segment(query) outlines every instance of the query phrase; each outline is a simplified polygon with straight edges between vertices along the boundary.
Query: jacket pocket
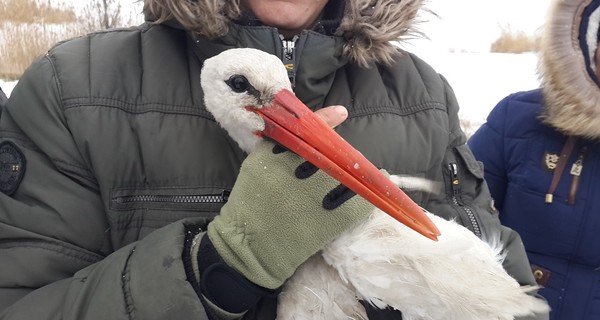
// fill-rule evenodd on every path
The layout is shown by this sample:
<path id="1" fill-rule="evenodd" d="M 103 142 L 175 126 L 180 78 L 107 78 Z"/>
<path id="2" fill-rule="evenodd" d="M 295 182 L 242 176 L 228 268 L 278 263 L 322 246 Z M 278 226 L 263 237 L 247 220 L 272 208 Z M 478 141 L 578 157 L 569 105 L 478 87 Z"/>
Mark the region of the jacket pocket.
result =
<path id="1" fill-rule="evenodd" d="M 212 211 L 216 208 L 220 208 L 228 199 L 230 191 L 222 188 L 206 187 L 200 187 L 196 188 L 179 188 L 139 189 L 124 189 L 116 190 L 111 193 L 110 204 L 111 210 L 119 211 L 128 210 L 139 208 L 172 210 L 192 210 L 201 211 L 208 210 Z"/>
<path id="2" fill-rule="evenodd" d="M 483 163 L 476 160 L 474 156 L 466 143 L 462 145 L 456 147 L 457 152 L 460 156 L 469 172 L 475 177 L 480 180 L 484 179 Z"/>
<path id="3" fill-rule="evenodd" d="M 154 230 L 176 221 L 188 218 L 200 218 L 206 224 L 211 221 L 228 199 L 230 190 L 218 187 L 174 187 L 170 188 L 128 188 L 114 189 L 111 193 L 108 206 L 108 217 L 112 244 L 115 249 L 141 239 Z"/>

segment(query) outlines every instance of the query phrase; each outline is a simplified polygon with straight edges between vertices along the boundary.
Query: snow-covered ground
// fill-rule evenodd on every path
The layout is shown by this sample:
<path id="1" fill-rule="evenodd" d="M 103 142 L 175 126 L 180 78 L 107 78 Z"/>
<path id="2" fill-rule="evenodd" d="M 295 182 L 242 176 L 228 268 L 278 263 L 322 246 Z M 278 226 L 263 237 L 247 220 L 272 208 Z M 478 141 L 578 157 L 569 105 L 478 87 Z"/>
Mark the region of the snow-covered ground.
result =
<path id="1" fill-rule="evenodd" d="M 540 85 L 536 72 L 538 60 L 535 53 L 516 54 L 478 53 L 431 53 L 420 55 L 423 59 L 432 65 L 436 70 L 447 78 L 454 90 L 461 108 L 459 114 L 462 120 L 467 120 L 474 126 L 478 126 L 484 122 L 490 110 L 504 97 L 514 92 L 534 89 Z"/>
<path id="2" fill-rule="evenodd" d="M 17 81 L 7 81 L 0 79 L 0 88 L 4 91 L 6 95 L 10 96 L 10 94 L 17 83 Z"/>

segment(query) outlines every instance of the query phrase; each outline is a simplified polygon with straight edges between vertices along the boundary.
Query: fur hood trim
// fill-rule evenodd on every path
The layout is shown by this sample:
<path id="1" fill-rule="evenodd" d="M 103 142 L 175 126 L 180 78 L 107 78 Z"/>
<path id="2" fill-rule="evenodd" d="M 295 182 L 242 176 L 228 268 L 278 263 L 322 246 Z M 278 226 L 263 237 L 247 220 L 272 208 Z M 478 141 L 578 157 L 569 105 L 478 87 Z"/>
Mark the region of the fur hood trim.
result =
<path id="1" fill-rule="evenodd" d="M 566 134 L 595 139 L 600 138 L 600 91 L 595 74 L 594 53 L 598 43 L 598 36 L 600 5 L 600 0 L 553 0 L 542 38 L 539 70 L 545 101 L 545 106 L 542 120 Z"/>
<path id="2" fill-rule="evenodd" d="M 425 0 L 345 0 L 345 11 L 339 27 L 335 30 L 335 35 L 343 37 L 346 41 L 343 51 L 347 58 L 363 66 L 373 63 L 391 63 L 395 55 L 399 53 L 395 43 L 411 38 L 423 36 L 416 28 L 417 17 L 424 4 Z M 200 0 L 192 1 L 170 0 L 145 0 L 144 9 L 147 19 L 155 23 L 162 23 L 175 20 L 184 28 L 190 30 L 194 36 L 211 39 L 215 39 L 227 33 L 229 23 L 238 20 L 241 16 L 240 0 Z"/>

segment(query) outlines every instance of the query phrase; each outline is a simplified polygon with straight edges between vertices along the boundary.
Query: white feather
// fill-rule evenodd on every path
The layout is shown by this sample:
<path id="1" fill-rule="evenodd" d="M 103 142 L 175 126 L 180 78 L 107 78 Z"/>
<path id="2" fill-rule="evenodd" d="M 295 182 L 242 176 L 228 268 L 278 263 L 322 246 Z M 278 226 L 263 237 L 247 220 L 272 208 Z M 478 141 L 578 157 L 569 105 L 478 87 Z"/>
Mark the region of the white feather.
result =
<path id="1" fill-rule="evenodd" d="M 395 184 L 405 191 L 409 191 L 413 190 L 422 191 L 433 194 L 441 193 L 442 189 L 442 184 L 431 180 L 419 177 L 415 177 L 403 175 L 392 175 L 388 178 Z"/>
<path id="2" fill-rule="evenodd" d="M 337 271 L 331 266 L 324 262 L 322 255 L 318 254 L 311 257 L 297 269 L 296 274 L 286 282 L 285 289 L 280 293 L 277 313 L 279 320 L 332 319 L 368 319 L 364 308 L 357 300 L 355 289 L 347 282 L 341 279 Z"/>

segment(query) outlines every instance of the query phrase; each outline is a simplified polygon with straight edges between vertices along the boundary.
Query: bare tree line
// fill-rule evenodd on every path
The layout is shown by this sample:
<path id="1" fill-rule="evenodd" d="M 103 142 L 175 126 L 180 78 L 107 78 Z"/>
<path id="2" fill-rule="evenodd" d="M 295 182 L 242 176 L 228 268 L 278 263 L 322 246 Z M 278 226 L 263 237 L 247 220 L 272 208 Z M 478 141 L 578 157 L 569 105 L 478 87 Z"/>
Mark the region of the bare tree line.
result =
<path id="1" fill-rule="evenodd" d="M 125 1 L 113 0 L 86 0 L 84 6 L 82 1 L 76 3 L 79 7 L 72 6 L 62 0 L 0 0 L 0 79 L 11 80 L 16 80 L 35 58 L 44 53 L 57 42 L 98 30 L 135 25 L 141 23 L 141 2 L 134 4 L 134 0 L 128 5 Z"/>
<path id="2" fill-rule="evenodd" d="M 85 17 L 84 22 L 85 27 L 88 32 L 105 29 L 127 26 L 135 24 L 136 20 L 131 11 L 126 11 L 122 4 L 122 1 L 116 0 L 91 0 L 83 9 L 83 13 Z"/>

